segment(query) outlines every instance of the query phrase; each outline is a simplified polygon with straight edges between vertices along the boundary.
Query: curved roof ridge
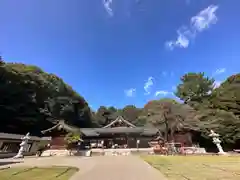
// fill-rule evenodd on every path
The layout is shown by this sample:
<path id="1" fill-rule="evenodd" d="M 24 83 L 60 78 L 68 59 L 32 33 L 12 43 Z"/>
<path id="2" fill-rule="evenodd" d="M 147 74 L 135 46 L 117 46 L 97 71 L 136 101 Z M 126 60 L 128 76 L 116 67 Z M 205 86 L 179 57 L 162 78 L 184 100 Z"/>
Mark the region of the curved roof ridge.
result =
<path id="1" fill-rule="evenodd" d="M 66 124 L 64 120 L 59 120 L 57 124 L 50 128 L 42 131 L 40 132 L 44 134 L 53 130 L 57 128 L 67 130 L 65 131 L 72 132 L 80 132 L 80 128 L 79 128 Z"/>
<path id="2" fill-rule="evenodd" d="M 123 118 L 122 116 L 118 116 L 116 119 L 107 125 L 102 128 L 108 128 L 112 126 L 114 124 L 118 122 L 124 121 L 123 122 L 131 127 L 137 127 L 131 123 Z"/>

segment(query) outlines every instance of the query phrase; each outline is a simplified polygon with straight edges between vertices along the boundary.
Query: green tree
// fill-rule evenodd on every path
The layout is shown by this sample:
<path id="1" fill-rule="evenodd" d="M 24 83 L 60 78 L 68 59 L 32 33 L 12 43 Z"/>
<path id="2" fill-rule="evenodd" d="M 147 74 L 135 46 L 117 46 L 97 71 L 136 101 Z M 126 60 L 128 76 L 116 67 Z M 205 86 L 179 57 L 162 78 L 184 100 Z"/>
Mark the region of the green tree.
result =
<path id="1" fill-rule="evenodd" d="M 79 142 L 80 144 L 83 140 L 82 141 L 80 133 L 68 133 L 65 137 L 65 139 L 64 139 L 66 142 L 66 147 L 69 151 L 70 149 L 70 155 L 72 154 L 72 150 L 77 148 Z"/>
<path id="2" fill-rule="evenodd" d="M 85 109 L 85 120 L 90 121 L 91 119 L 86 118 L 91 118 L 86 115 L 90 112 L 87 102 L 79 95 L 68 85 L 64 83 L 62 79 L 53 74 L 48 74 L 38 67 L 19 63 L 6 63 L 2 62 L 0 65 L 0 115 L 1 120 L 0 125 L 0 131 L 4 132 L 15 133 L 25 133 L 31 130 L 31 134 L 38 134 L 42 130 L 48 128 L 52 126 L 52 122 L 45 119 L 49 116 L 49 112 L 44 110 L 46 101 L 59 97 L 67 97 L 78 101 L 78 109 L 81 111 Z M 67 119 L 71 119 L 69 116 Z"/>
<path id="3" fill-rule="evenodd" d="M 139 115 L 135 121 L 133 122 L 132 122 L 135 126 L 139 127 L 143 127 L 148 125 L 148 117 L 144 115 Z"/>
<path id="4" fill-rule="evenodd" d="M 137 106 L 132 105 L 129 105 L 125 106 L 122 110 L 121 108 L 120 113 L 123 117 L 125 119 L 130 122 L 134 124 L 139 123 L 138 118 L 141 112 L 141 109 L 136 107 Z"/>
<path id="5" fill-rule="evenodd" d="M 4 63 L 2 56 L 0 56 L 0 65 L 3 65 Z"/>
<path id="6" fill-rule="evenodd" d="M 144 110 L 143 111 L 148 120 L 147 124 L 151 124 L 156 127 L 162 132 L 163 132 L 165 141 L 174 140 L 174 133 L 183 130 L 196 128 L 196 117 L 195 119 L 196 112 L 190 107 L 188 105 L 180 104 L 173 100 L 167 99 L 160 99 L 162 100 L 157 100 L 149 102 L 148 104 L 144 106 Z"/>
<path id="7" fill-rule="evenodd" d="M 240 73 L 231 76 L 225 81 L 219 86 L 221 87 L 216 88 L 213 92 L 210 99 L 211 108 L 219 109 L 227 111 L 232 112 L 237 116 L 240 117 Z"/>
<path id="8" fill-rule="evenodd" d="M 94 115 L 94 117 L 96 124 L 101 127 L 106 125 L 110 123 L 111 121 L 115 120 L 115 119 L 117 116 L 118 110 L 116 108 L 112 107 L 110 107 L 100 106 L 97 111 Z"/>
<path id="9" fill-rule="evenodd" d="M 65 137 L 65 142 L 66 140 L 67 144 L 77 143 L 81 141 L 82 141 L 81 136 L 78 132 L 78 134 L 76 133 L 68 133 Z"/>
<path id="10" fill-rule="evenodd" d="M 178 97 L 186 103 L 192 105 L 194 105 L 194 103 L 203 103 L 209 96 L 214 88 L 214 79 L 207 77 L 204 76 L 204 73 L 187 73 L 189 74 L 185 74 L 181 79 L 181 83 L 177 86 L 177 91 L 176 89 L 175 95 Z"/>
<path id="11" fill-rule="evenodd" d="M 209 134 L 211 129 L 220 134 L 222 139 L 224 143 L 233 144 L 237 142 L 237 140 L 240 140 L 240 119 L 233 114 L 232 112 L 228 112 L 223 110 L 216 109 L 212 109 L 208 108 L 210 109 L 202 109 L 198 111 L 198 115 L 197 117 L 200 121 L 198 122 L 198 126 L 204 137 L 210 139 Z"/>
<path id="12" fill-rule="evenodd" d="M 46 112 L 44 112 L 47 116 L 49 120 L 53 122 L 55 121 L 64 120 L 70 124 L 73 125 L 84 128 L 85 127 L 89 127 L 92 125 L 91 118 L 91 112 L 89 107 L 84 104 L 86 102 L 79 100 L 81 99 L 74 99 L 70 97 L 57 97 L 46 101 L 46 107 L 42 110 Z"/>

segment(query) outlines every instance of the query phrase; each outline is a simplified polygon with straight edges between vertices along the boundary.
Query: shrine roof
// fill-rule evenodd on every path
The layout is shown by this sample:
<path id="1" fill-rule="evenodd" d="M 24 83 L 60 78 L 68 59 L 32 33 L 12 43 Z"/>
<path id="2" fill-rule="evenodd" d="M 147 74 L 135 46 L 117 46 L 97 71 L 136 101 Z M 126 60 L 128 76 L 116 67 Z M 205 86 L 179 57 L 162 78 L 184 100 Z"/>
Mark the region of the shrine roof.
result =
<path id="1" fill-rule="evenodd" d="M 97 136 L 101 135 L 116 134 L 137 134 L 145 136 L 152 136 L 157 134 L 158 133 L 158 129 L 157 128 L 153 128 L 135 127 L 134 128 L 128 127 L 115 127 L 111 128 L 81 128 L 80 131 L 81 131 L 83 135 L 88 136 Z"/>
<path id="2" fill-rule="evenodd" d="M 80 132 L 80 128 L 66 124 L 64 121 L 65 120 L 60 120 L 57 124 L 50 128 L 42 131 L 40 131 L 44 134 L 48 132 L 50 132 L 56 129 L 60 130 L 63 129 L 68 132 Z"/>
<path id="3" fill-rule="evenodd" d="M 151 136 L 155 135 L 160 131 L 156 128 L 152 127 L 137 127 L 126 120 L 121 116 L 118 116 L 116 119 L 107 125 L 101 128 L 78 128 L 74 126 L 71 126 L 67 124 L 62 120 L 59 121 L 58 124 L 57 124 L 50 128 L 41 132 L 44 134 L 52 131 L 55 129 L 59 129 L 57 130 L 63 129 L 68 132 L 74 132 L 79 133 L 87 137 L 96 137 L 100 135 L 121 134 L 125 134 L 123 133 L 130 134 L 137 134 L 145 136 Z M 120 125 L 120 127 L 118 126 L 115 125 Z"/>
<path id="4" fill-rule="evenodd" d="M 137 127 L 131 123 L 123 118 L 122 116 L 118 116 L 116 119 L 107 125 L 102 128 L 107 128 L 111 127 L 116 124 L 119 123 L 125 124 L 125 126 L 132 127 L 132 128 L 135 127 Z"/>

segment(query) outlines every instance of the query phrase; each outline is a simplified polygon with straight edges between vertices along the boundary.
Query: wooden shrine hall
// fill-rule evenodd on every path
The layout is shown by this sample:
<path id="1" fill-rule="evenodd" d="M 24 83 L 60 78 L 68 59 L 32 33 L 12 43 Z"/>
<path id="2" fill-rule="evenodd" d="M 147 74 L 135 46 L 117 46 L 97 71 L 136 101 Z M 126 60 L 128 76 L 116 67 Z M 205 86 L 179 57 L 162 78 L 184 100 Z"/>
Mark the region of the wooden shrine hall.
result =
<path id="1" fill-rule="evenodd" d="M 149 142 L 155 139 L 160 137 L 160 134 L 157 128 L 137 127 L 126 120 L 122 116 L 118 116 L 116 119 L 109 124 L 101 128 L 77 128 L 73 126 L 67 125 L 64 121 L 60 121 L 53 127 L 46 130 L 42 131 L 42 133 L 52 137 L 51 148 L 56 149 L 60 149 L 64 148 L 65 144 L 64 138 L 68 132 L 79 133 L 83 142 L 81 144 L 88 147 L 93 148 L 145 148 L 149 147 Z"/>

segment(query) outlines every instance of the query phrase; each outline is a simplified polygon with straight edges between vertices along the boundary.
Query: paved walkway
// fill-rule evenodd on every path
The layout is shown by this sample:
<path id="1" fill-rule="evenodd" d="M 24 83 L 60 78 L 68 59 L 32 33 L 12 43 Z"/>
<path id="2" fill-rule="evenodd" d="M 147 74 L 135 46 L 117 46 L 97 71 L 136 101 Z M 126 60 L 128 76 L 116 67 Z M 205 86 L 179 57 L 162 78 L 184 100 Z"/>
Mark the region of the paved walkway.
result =
<path id="1" fill-rule="evenodd" d="M 27 158 L 23 160 L 18 160 L 0 159 L 0 164 L 7 161 L 22 161 L 19 163 L 8 165 L 4 166 L 12 166 L 10 167 L 19 166 L 51 166 L 55 165 L 60 166 L 70 166 L 79 168 L 79 172 L 75 173 L 70 180 L 166 180 L 166 178 L 157 170 L 153 168 L 138 157 L 136 156 L 101 156 L 97 157 L 91 157 L 87 158 L 75 157 L 52 157 L 46 158 L 48 157 L 38 158 Z"/>

